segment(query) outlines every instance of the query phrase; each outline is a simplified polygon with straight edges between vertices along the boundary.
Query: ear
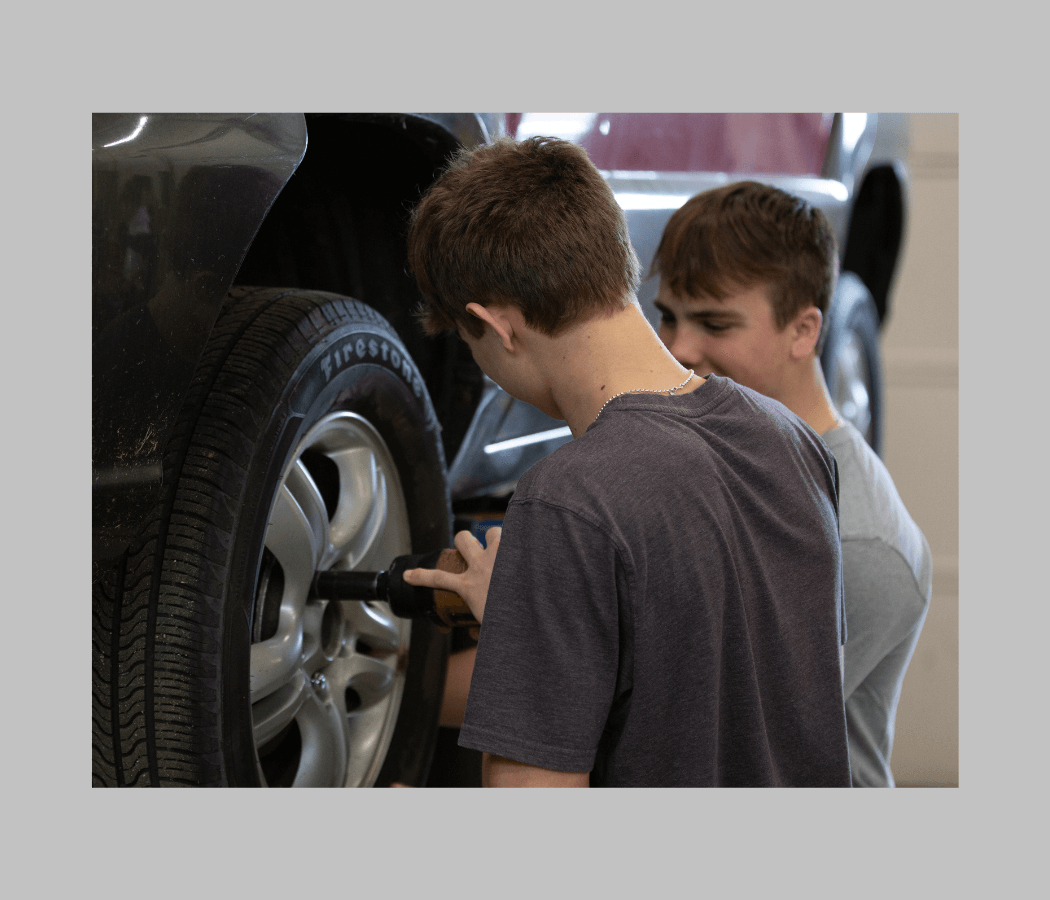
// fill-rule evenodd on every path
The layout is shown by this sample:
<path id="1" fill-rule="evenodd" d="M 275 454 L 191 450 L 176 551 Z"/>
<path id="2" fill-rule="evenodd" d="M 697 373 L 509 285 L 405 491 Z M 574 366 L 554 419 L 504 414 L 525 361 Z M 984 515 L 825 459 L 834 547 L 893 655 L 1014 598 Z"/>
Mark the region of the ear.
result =
<path id="1" fill-rule="evenodd" d="M 509 352 L 514 352 L 514 326 L 510 317 L 502 307 L 496 306 L 483 306 L 475 302 L 467 303 L 465 308 L 469 313 L 482 321 L 493 329 L 505 349 Z"/>
<path id="2" fill-rule="evenodd" d="M 813 353 L 820 334 L 822 322 L 822 314 L 816 306 L 809 306 L 799 312 L 789 326 L 792 330 L 793 336 L 791 347 L 791 357 L 796 360 L 807 358 Z"/>

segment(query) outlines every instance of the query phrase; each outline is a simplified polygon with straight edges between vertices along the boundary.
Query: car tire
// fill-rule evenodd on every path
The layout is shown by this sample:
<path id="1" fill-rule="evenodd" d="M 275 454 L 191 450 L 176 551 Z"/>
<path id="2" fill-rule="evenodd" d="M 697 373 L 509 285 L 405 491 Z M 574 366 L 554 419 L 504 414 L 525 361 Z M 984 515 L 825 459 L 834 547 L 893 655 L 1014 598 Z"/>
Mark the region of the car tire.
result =
<path id="1" fill-rule="evenodd" d="M 841 416 L 852 423 L 858 429 L 875 452 L 881 456 L 883 439 L 883 378 L 881 350 L 879 336 L 880 321 L 873 298 L 862 280 L 853 272 L 843 271 L 828 316 L 827 331 L 821 356 L 821 364 L 832 401 Z"/>
<path id="2" fill-rule="evenodd" d="M 423 382 L 398 337 L 379 314 L 354 300 L 324 292 L 235 287 L 213 329 L 164 458 L 165 495 L 139 537 L 114 565 L 95 565 L 93 592 L 93 784 L 98 785 L 177 785 L 362 786 L 424 783 L 434 746 L 450 638 L 427 621 L 398 619 L 379 601 L 330 602 L 308 598 L 314 572 L 325 569 L 383 569 L 398 555 L 450 546 L 452 519 L 439 426 Z"/>

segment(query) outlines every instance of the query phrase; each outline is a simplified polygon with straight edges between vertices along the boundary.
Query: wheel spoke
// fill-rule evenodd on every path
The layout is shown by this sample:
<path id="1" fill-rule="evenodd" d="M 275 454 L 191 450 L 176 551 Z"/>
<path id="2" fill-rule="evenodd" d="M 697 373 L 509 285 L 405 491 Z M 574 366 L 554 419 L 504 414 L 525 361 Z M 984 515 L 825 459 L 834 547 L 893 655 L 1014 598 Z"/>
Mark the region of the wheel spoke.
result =
<path id="1" fill-rule="evenodd" d="M 317 562 L 323 548 L 327 547 L 330 541 L 328 515 L 322 495 L 306 467 L 300 457 L 293 465 L 289 471 L 285 480 L 285 485 L 302 512 L 310 530 L 311 542 L 315 556 L 313 562 Z"/>
<path id="2" fill-rule="evenodd" d="M 343 785 L 347 767 L 350 733 L 348 724 L 334 703 L 320 698 L 311 689 L 296 718 L 300 730 L 301 746 L 299 766 L 293 783 L 293 787 L 334 787 Z"/>
<path id="3" fill-rule="evenodd" d="M 302 628 L 303 638 L 300 655 L 300 666 L 308 673 L 312 673 L 318 670 L 324 663 L 321 638 L 323 611 L 323 605 L 315 603 L 306 604 L 302 617 Z"/>
<path id="4" fill-rule="evenodd" d="M 299 670 L 287 684 L 252 706 L 253 733 L 257 748 L 261 747 L 276 736 L 293 721 L 309 694 L 307 679 L 304 672 Z"/>
<path id="5" fill-rule="evenodd" d="M 383 758 L 379 755 L 381 736 L 390 725 L 391 711 L 390 705 L 371 707 L 348 718 L 351 753 L 348 763 L 347 776 L 347 784 L 370 785 L 374 784 Z"/>
<path id="6" fill-rule="evenodd" d="M 302 617 L 317 561 L 320 555 L 320 537 L 288 486 L 284 485 L 277 491 L 264 544 L 280 564 L 284 577 L 284 582 L 276 633 L 266 641 L 252 645 L 250 674 L 252 698 L 255 702 L 288 682 L 299 666 L 303 643 L 303 628 Z"/>
<path id="7" fill-rule="evenodd" d="M 330 526 L 331 542 L 329 552 L 333 558 L 346 557 L 350 567 L 357 566 L 385 525 L 387 502 L 387 479 L 378 466 L 375 453 L 371 448 L 359 446 L 330 453 L 330 457 L 337 465 L 340 477 L 340 498 Z"/>
<path id="8" fill-rule="evenodd" d="M 279 490 L 275 498 L 265 541 L 266 546 L 281 564 L 284 573 L 286 592 L 290 589 L 305 600 L 322 551 L 322 535 L 315 531 L 310 520 L 287 485 L 283 485 Z"/>
<path id="9" fill-rule="evenodd" d="M 334 685 L 337 681 L 343 689 L 334 693 L 352 701 L 355 707 L 345 714 L 349 736 L 350 756 L 348 762 L 347 783 L 364 785 L 374 783 L 382 763 L 381 742 L 393 726 L 405 681 L 395 675 L 397 657 L 388 656 L 384 659 L 358 655 L 337 659 L 329 669 Z"/>
<path id="10" fill-rule="evenodd" d="M 334 702 L 350 715 L 386 700 L 394 684 L 396 658 L 388 656 L 382 658 L 355 653 L 334 660 L 326 669 L 326 675 L 331 686 Z M 351 703 L 347 702 L 347 691 L 351 692 Z"/>
<path id="11" fill-rule="evenodd" d="M 402 635 L 405 624 L 394 616 L 386 604 L 372 604 L 349 601 L 343 603 L 344 614 L 356 639 L 363 640 L 375 654 L 382 655 L 396 652 L 404 639 Z"/>
<path id="12" fill-rule="evenodd" d="M 267 641 L 252 645 L 250 649 L 250 693 L 253 704 L 295 679 L 299 671 L 303 642 L 302 630 L 286 630 Z"/>

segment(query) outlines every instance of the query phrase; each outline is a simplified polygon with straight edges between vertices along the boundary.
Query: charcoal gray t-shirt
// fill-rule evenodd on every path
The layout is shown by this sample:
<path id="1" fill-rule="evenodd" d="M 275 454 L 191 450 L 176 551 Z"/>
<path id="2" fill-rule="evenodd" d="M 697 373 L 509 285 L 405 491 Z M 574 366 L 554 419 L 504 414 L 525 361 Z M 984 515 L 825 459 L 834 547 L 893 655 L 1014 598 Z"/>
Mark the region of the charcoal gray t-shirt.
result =
<path id="1" fill-rule="evenodd" d="M 845 638 L 834 458 L 816 434 L 778 402 L 713 375 L 693 393 L 676 396 L 637 394 L 614 399 L 585 433 L 535 465 L 523 476 L 508 508 L 493 575 L 459 744 L 551 770 L 591 772 L 591 785 L 688 786 L 717 785 L 850 785 L 839 649 Z"/>

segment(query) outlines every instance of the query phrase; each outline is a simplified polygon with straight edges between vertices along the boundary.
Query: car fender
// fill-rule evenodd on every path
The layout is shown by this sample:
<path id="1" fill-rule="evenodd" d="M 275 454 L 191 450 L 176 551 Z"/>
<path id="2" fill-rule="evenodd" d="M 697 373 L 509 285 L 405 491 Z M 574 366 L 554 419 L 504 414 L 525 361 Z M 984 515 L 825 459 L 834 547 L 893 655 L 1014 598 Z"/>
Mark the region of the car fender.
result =
<path id="1" fill-rule="evenodd" d="M 302 114 L 97 114 L 93 116 L 92 155 L 92 247 L 93 279 L 92 348 L 93 434 L 92 451 L 95 551 L 105 556 L 117 552 L 160 491 L 163 450 L 221 304 L 255 234 L 273 202 L 302 159 L 308 142 Z"/>

